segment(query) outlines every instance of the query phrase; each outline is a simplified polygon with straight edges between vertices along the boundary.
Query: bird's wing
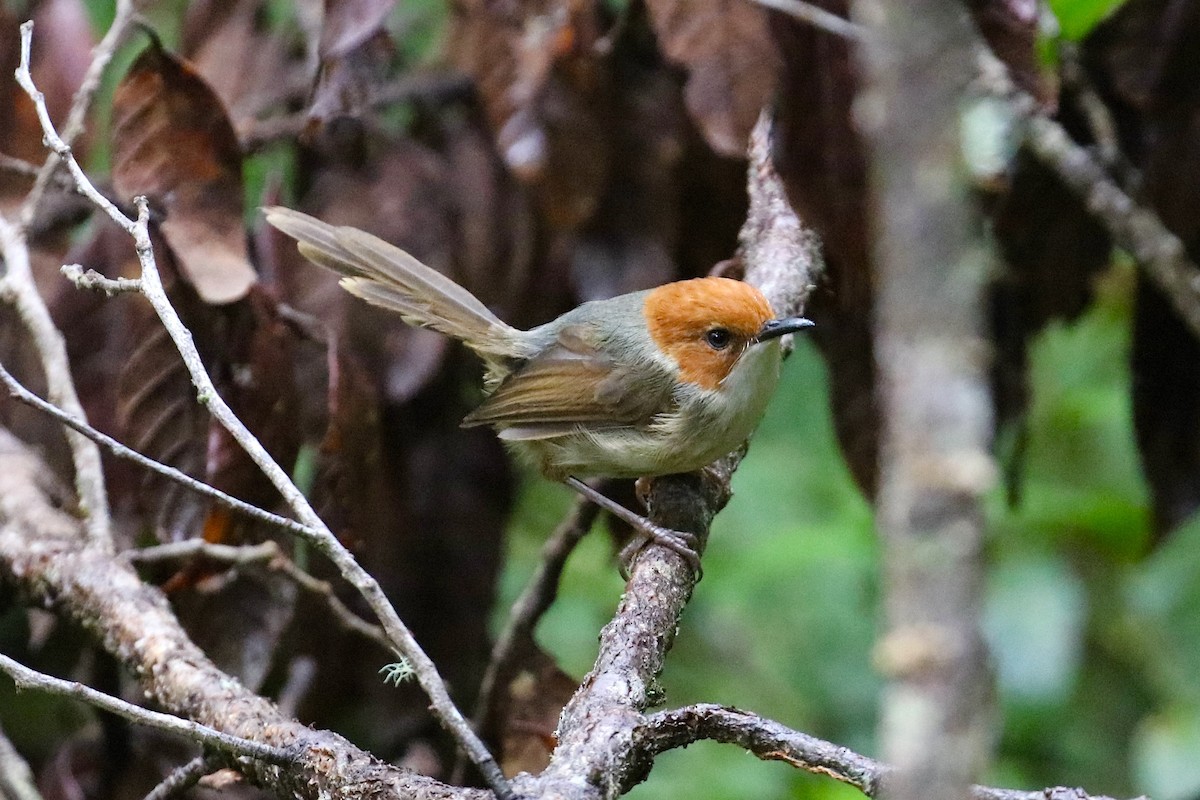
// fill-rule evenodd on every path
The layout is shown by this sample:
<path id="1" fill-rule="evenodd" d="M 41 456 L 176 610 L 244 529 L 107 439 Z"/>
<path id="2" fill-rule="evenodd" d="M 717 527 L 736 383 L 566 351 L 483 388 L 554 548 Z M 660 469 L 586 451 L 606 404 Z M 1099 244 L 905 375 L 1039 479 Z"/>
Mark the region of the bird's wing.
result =
<path id="1" fill-rule="evenodd" d="M 633 426 L 647 423 L 671 403 L 672 381 L 664 369 L 658 366 L 621 364 L 608 357 L 574 326 L 561 332 L 554 343 L 510 374 L 483 403 L 462 421 L 463 426 L 491 425 L 517 432 L 512 438 L 543 438 L 572 432 L 574 424 Z"/>

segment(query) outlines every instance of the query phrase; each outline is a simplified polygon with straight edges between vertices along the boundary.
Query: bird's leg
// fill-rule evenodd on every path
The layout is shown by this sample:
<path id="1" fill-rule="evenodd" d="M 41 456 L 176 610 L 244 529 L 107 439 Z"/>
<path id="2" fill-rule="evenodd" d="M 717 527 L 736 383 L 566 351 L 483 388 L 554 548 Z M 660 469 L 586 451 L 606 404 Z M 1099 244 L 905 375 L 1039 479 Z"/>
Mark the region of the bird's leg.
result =
<path id="1" fill-rule="evenodd" d="M 703 573 L 698 552 L 698 539 L 695 534 L 665 528 L 626 508 L 583 481 L 573 476 L 568 476 L 564 482 L 591 502 L 632 526 L 638 534 L 620 553 L 623 571 L 627 571 L 637 553 L 651 541 L 667 548 L 680 555 L 693 571 L 698 582 Z"/>

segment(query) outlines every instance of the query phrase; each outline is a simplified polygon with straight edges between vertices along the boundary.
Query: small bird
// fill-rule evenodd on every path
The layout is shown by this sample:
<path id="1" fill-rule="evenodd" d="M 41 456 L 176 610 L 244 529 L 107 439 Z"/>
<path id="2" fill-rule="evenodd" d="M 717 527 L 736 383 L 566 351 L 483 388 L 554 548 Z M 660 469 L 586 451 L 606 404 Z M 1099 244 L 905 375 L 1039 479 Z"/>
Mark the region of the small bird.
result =
<path id="1" fill-rule="evenodd" d="M 777 384 L 781 361 L 780 336 L 813 326 L 803 317 L 776 318 L 763 293 L 745 282 L 719 277 L 696 278 L 583 304 L 549 322 L 526 331 L 507 325 L 467 290 L 399 248 L 359 229 L 334 226 L 289 208 L 265 208 L 267 222 L 297 241 L 299 251 L 314 263 L 342 275 L 341 286 L 367 302 L 396 312 L 409 324 L 435 329 L 464 343 L 484 361 L 486 399 L 461 422 L 464 427 L 488 425 L 521 456 L 531 461 L 549 479 L 563 482 L 645 534 L 637 549 L 651 539 L 679 553 L 699 573 L 695 535 L 662 528 L 582 482 L 581 477 L 640 478 L 697 470 L 739 447 L 755 429 Z"/>

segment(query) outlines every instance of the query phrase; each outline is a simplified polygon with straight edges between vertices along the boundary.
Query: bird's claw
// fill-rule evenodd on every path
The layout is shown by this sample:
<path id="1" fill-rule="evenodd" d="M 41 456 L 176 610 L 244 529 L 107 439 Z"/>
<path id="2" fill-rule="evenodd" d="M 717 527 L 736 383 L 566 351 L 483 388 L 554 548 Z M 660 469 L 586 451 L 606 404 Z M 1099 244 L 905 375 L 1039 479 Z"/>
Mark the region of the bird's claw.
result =
<path id="1" fill-rule="evenodd" d="M 703 571 L 698 551 L 699 539 L 694 533 L 672 530 L 644 520 L 643 523 L 635 527 L 635 534 L 628 544 L 623 547 L 618 557 L 623 578 L 628 580 L 630 571 L 639 554 L 649 545 L 653 543 L 666 548 L 679 555 L 691 569 L 697 582 L 703 577 Z"/>

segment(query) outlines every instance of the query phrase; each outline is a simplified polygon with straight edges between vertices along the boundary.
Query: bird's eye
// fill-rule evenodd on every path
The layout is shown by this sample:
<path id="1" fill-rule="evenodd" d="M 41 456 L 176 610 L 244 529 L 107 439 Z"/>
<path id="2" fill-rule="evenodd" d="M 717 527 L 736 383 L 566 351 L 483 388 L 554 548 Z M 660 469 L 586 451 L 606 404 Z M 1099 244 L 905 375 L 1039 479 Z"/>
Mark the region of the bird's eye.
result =
<path id="1" fill-rule="evenodd" d="M 726 329 L 722 328 L 715 328 L 710 330 L 705 334 L 706 342 L 715 350 L 723 350 L 730 344 L 731 336 L 730 332 Z"/>

